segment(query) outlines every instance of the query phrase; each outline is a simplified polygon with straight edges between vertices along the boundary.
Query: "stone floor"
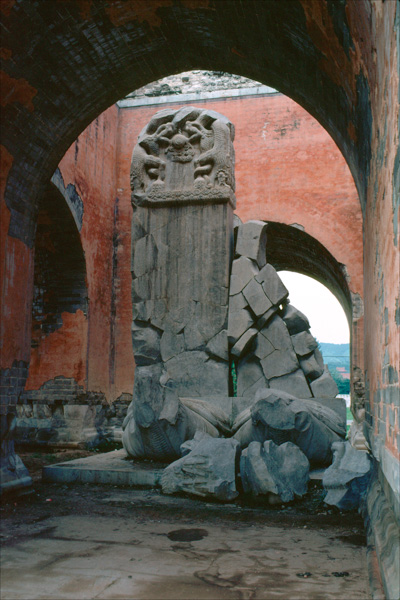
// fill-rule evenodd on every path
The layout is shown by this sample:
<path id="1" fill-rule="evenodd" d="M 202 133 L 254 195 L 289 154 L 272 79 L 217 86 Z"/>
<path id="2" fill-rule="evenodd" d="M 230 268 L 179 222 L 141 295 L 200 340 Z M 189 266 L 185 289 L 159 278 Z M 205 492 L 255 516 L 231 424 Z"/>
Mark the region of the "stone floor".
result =
<path id="1" fill-rule="evenodd" d="M 263 599 L 345 600 L 369 598 L 365 540 L 359 515 L 340 514 L 313 500 L 300 506 L 270 507 L 213 504 L 193 499 L 163 496 L 158 490 L 135 490 L 105 485 L 37 483 L 34 492 L 28 497 L 9 501 L 3 504 L 1 526 L 2 550 L 1 599 L 6 600 L 67 599 L 206 600 L 223 599 L 252 600 Z"/>

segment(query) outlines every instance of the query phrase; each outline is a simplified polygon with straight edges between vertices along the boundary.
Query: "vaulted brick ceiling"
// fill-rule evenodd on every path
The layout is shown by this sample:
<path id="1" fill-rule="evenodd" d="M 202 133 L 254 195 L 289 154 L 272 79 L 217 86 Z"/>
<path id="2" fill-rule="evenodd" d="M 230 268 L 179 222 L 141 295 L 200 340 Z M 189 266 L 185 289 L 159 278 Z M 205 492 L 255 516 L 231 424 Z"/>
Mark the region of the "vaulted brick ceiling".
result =
<path id="1" fill-rule="evenodd" d="M 104 109 L 133 89 L 166 75 L 194 68 L 222 70 L 247 76 L 277 88 L 301 104 L 327 128 L 345 155 L 362 196 L 365 188 L 370 152 L 371 118 L 370 113 L 367 57 L 371 55 L 369 46 L 370 4 L 368 0 L 349 3 L 336 0 L 248 0 L 244 2 L 233 0 L 51 0 L 4 0 L 1 4 L 2 22 L 2 127 L 4 169 L 2 174 L 7 178 L 6 203 L 12 210 L 10 234 L 33 244 L 35 202 L 67 148 L 88 123 Z"/>

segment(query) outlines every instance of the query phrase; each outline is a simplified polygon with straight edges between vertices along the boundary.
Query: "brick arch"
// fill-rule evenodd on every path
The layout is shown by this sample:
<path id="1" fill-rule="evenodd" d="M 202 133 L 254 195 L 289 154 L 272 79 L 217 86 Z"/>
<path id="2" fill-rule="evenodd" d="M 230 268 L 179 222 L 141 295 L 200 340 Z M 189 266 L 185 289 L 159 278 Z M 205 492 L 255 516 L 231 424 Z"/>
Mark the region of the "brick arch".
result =
<path id="1" fill-rule="evenodd" d="M 5 148 L 13 158 L 5 192 L 6 203 L 11 211 L 10 233 L 32 245 L 34 205 L 44 181 L 50 177 L 68 146 L 91 120 L 125 93 L 164 75 L 198 67 L 239 73 L 273 86 L 299 102 L 326 127 L 340 147 L 352 171 L 362 196 L 370 151 L 368 111 L 368 87 L 360 63 L 348 53 L 355 43 L 352 36 L 358 34 L 353 25 L 351 8 L 341 16 L 339 31 L 331 3 L 310 3 L 305 1 L 234 3 L 223 0 L 177 1 L 151 0 L 138 11 L 138 2 L 85 2 L 71 0 L 66 2 L 34 3 L 19 0 L 2 8 L 5 32 L 3 41 L 5 61 L 3 82 L 9 91 L 3 112 L 2 130 Z M 369 17 L 368 9 L 357 7 L 357 18 L 361 23 Z M 18 225 L 24 219 L 24 232 Z"/>
<path id="2" fill-rule="evenodd" d="M 313 278 L 327 287 L 336 297 L 340 303 L 347 317 L 350 333 L 351 380 L 352 404 L 354 410 L 363 405 L 365 392 L 363 375 L 364 365 L 363 338 L 362 331 L 363 303 L 360 295 L 352 293 L 349 287 L 345 266 L 338 262 L 334 256 L 316 239 L 297 227 L 275 222 L 269 222 L 267 232 L 267 245 L 266 249 L 267 259 L 278 271 L 283 270 L 294 271 Z"/>
<path id="3" fill-rule="evenodd" d="M 67 198 L 51 182 L 40 200 L 35 245 L 35 260 L 33 290 L 31 352 L 29 374 L 26 389 L 36 389 L 58 376 L 74 380 L 77 385 L 84 386 L 87 378 L 86 365 L 88 322 L 88 297 L 86 263 L 77 225 Z"/>

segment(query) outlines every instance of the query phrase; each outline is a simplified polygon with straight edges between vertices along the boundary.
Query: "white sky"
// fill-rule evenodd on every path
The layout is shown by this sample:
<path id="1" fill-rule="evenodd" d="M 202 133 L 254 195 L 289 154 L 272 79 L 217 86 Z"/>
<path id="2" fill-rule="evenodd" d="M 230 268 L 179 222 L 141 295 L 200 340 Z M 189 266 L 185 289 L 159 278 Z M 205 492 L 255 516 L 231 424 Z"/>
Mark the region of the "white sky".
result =
<path id="1" fill-rule="evenodd" d="M 339 344 L 344 343 L 349 343 L 349 329 L 347 320 L 344 312 L 339 302 L 333 294 L 323 285 L 317 281 L 307 276 L 292 272 L 286 271 L 279 271 L 279 275 L 289 292 L 289 298 L 292 305 L 297 308 L 306 315 L 310 323 L 312 334 L 321 342 L 335 343 Z"/>

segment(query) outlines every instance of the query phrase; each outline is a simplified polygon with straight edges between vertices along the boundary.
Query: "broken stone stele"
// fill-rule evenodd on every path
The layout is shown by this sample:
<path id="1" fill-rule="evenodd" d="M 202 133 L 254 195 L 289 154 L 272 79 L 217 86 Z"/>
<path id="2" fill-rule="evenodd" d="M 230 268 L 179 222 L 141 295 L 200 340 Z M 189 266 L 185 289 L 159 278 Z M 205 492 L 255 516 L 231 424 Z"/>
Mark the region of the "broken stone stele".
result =
<path id="1" fill-rule="evenodd" d="M 226 414 L 199 399 L 214 395 L 229 396 L 229 362 L 227 333 L 230 266 L 233 249 L 233 209 L 235 205 L 233 126 L 227 118 L 213 111 L 190 107 L 177 110 L 162 110 L 155 115 L 141 133 L 132 155 L 131 178 L 133 214 L 132 225 L 132 293 L 133 309 L 132 340 L 136 364 L 133 400 L 124 423 L 123 444 L 129 455 L 171 460 L 180 456 L 180 445 L 200 430 L 216 437 L 226 432 Z"/>
<path id="2" fill-rule="evenodd" d="M 129 455 L 171 462 L 181 456 L 182 444 L 201 432 L 213 438 L 234 436 L 243 450 L 252 442 L 294 443 L 312 464 L 331 464 L 331 443 L 344 439 L 345 419 L 330 404 L 338 391 L 323 362 L 317 342 L 310 332 L 308 319 L 289 303 L 288 292 L 273 266 L 266 261 L 266 241 L 268 224 L 255 220 L 244 223 L 234 216 L 234 127 L 224 116 L 209 110 L 187 107 L 177 110 L 159 111 L 140 134 L 132 156 L 131 177 L 133 214 L 132 223 L 132 296 L 133 308 L 132 339 L 136 365 L 133 398 L 123 425 L 123 444 Z M 286 451 L 291 455 L 295 450 L 275 450 L 269 445 L 268 456 L 278 464 Z M 230 398 L 232 360 L 237 374 L 237 398 Z M 188 483 L 173 484 L 186 489 Z"/>
<path id="3" fill-rule="evenodd" d="M 242 448 L 246 448 L 253 440 L 262 443 L 266 440 L 270 440 L 279 445 L 290 441 L 299 447 L 312 465 L 329 465 L 332 461 L 331 445 L 335 442 L 343 441 L 346 433 L 345 423 L 335 411 L 315 400 L 309 399 L 300 399 L 275 389 L 262 389 L 255 394 L 256 401 L 251 408 L 247 408 L 238 415 L 232 428 L 235 432 L 234 438 L 238 440 Z"/>
<path id="4" fill-rule="evenodd" d="M 366 492 L 371 475 L 372 467 L 372 462 L 367 452 L 362 450 L 357 450 L 347 441 L 335 442 L 332 447 L 333 455 L 333 463 L 325 472 L 323 476 L 323 487 L 327 490 L 327 494 L 324 500 L 328 505 L 333 505 L 342 510 L 351 510 L 359 507 L 360 501 L 363 496 Z"/>
<path id="5" fill-rule="evenodd" d="M 236 475 L 239 465 L 240 446 L 238 442 L 232 438 L 228 439 L 214 438 L 202 432 L 197 432 L 192 440 L 185 442 L 182 446 L 183 457 L 172 463 L 163 471 L 161 482 L 163 493 L 168 494 L 185 493 L 202 497 L 210 497 L 223 502 L 228 502 L 236 498 L 238 494 L 236 487 Z"/>
<path id="6" fill-rule="evenodd" d="M 255 441 L 250 443 L 248 447 L 242 452 L 240 460 L 240 472 L 243 489 L 245 493 L 255 496 L 267 496 L 272 504 L 277 499 L 283 502 L 290 502 L 296 497 L 300 497 L 306 494 L 309 477 L 309 461 L 299 447 L 289 441 L 278 446 L 273 441 L 269 440 L 262 444 Z"/>

